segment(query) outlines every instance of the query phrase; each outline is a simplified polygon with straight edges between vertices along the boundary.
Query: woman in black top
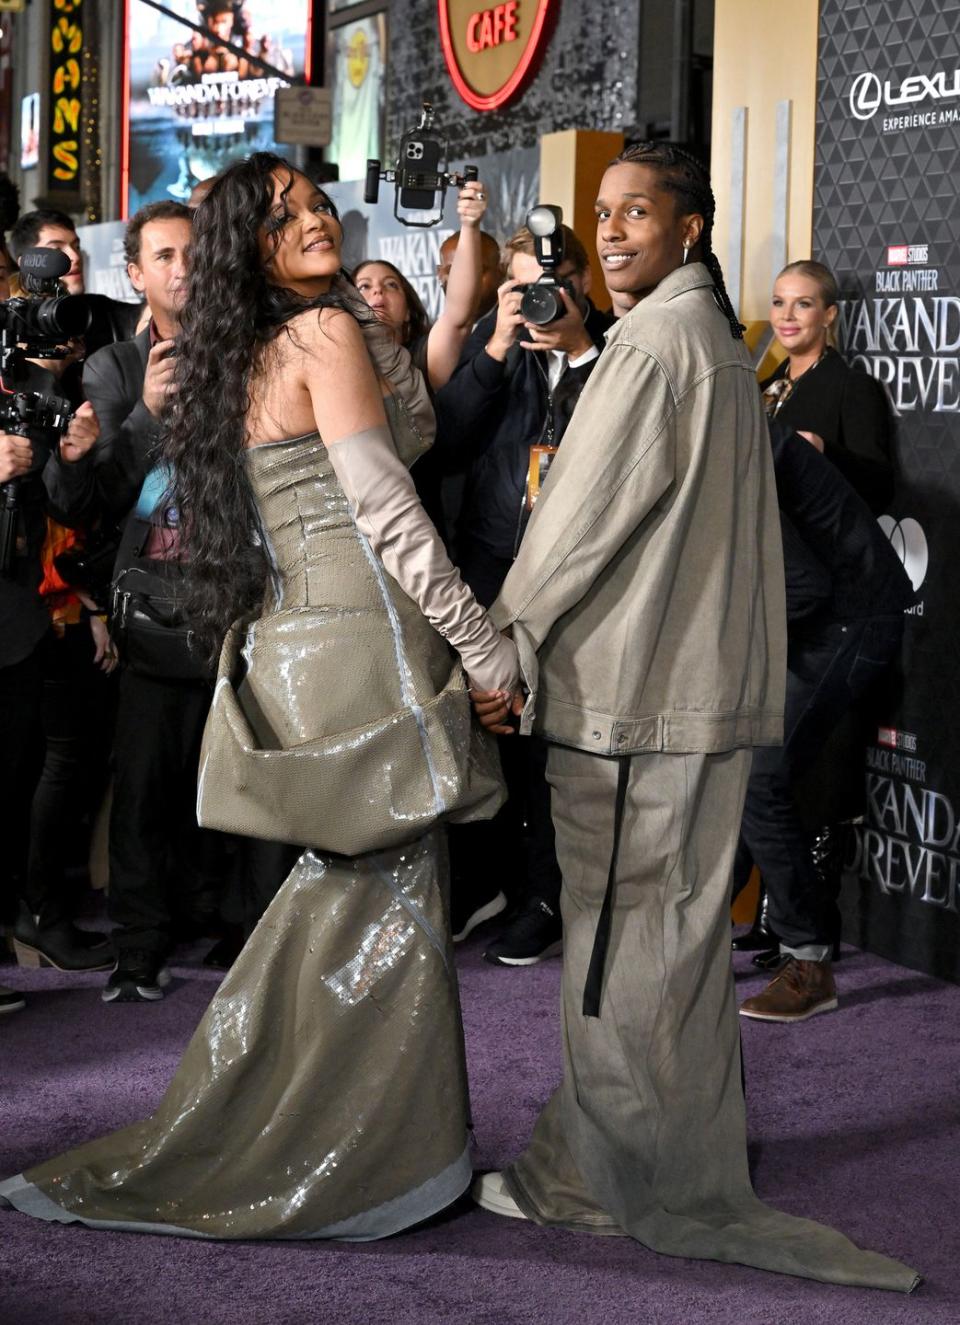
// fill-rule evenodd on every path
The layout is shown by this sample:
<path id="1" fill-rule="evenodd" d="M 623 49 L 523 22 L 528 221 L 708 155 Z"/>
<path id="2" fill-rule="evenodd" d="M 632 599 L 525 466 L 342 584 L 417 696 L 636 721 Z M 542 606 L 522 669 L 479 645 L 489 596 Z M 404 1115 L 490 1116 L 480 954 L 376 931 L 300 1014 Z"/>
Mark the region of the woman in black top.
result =
<path id="1" fill-rule="evenodd" d="M 810 260 L 788 264 L 776 278 L 771 299 L 770 323 L 787 357 L 760 386 L 769 419 L 799 433 L 827 457 L 876 516 L 884 512 L 893 494 L 892 413 L 883 387 L 867 373 L 851 368 L 831 343 L 838 312 L 838 285 L 831 271 L 821 263 Z M 857 809 L 849 801 L 851 780 L 855 778 L 855 763 L 860 757 L 859 724 L 852 714 L 838 730 L 813 773 L 796 792 L 808 823 L 817 825 L 812 836 L 815 864 L 826 891 L 835 896 L 839 887 L 840 835 L 834 824 L 825 824 Z M 762 889 L 753 927 L 733 941 L 735 950 L 762 950 L 753 961 L 764 969 L 779 963 L 779 949 L 768 923 L 768 897 Z"/>
<path id="2" fill-rule="evenodd" d="M 885 509 L 893 492 L 891 409 L 882 387 L 873 377 L 849 366 L 829 341 L 838 313 L 838 286 L 830 270 L 814 260 L 790 263 L 777 277 L 772 294 L 770 319 L 775 335 L 788 356 L 772 375 L 760 384 L 768 416 L 804 435 L 813 434 L 823 441 L 823 452 L 877 515 Z"/>

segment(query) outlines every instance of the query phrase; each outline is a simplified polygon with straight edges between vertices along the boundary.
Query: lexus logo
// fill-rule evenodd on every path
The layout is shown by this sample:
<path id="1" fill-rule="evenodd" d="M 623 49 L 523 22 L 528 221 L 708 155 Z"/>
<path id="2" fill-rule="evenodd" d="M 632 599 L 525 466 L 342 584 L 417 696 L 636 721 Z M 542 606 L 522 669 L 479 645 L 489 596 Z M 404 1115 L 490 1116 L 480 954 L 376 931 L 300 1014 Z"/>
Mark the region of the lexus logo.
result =
<path id="1" fill-rule="evenodd" d="M 922 527 L 914 518 L 906 517 L 898 521 L 894 517 L 885 514 L 878 518 L 878 522 L 904 566 L 915 592 L 919 590 L 924 581 L 928 566 L 928 546 Z"/>
<path id="2" fill-rule="evenodd" d="M 928 99 L 939 100 L 960 98 L 960 68 L 952 72 L 949 83 L 947 73 L 941 70 L 931 76 L 916 74 L 904 78 L 895 92 L 889 79 L 885 83 L 873 72 L 864 72 L 856 77 L 851 87 L 849 98 L 850 109 L 854 117 L 862 121 L 870 119 L 881 107 L 896 108 L 921 102 Z"/>
<path id="3" fill-rule="evenodd" d="M 859 120 L 866 120 L 872 117 L 880 107 L 883 99 L 883 91 L 879 77 L 872 73 L 867 72 L 858 76 L 853 83 L 850 94 L 850 106 L 852 114 Z"/>

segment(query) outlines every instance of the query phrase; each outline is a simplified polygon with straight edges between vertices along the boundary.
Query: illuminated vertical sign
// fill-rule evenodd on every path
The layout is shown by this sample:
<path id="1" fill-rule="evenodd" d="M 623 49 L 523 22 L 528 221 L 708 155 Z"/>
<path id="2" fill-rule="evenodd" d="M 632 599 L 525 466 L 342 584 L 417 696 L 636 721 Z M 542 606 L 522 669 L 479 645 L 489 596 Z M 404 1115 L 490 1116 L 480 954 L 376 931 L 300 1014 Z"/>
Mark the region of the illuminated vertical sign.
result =
<path id="1" fill-rule="evenodd" d="M 83 0 L 51 0 L 49 38 L 49 124 L 47 158 L 48 176 L 48 194 L 77 193 L 80 185 L 81 151 L 82 82 L 81 65 L 83 42 Z"/>
<path id="2" fill-rule="evenodd" d="M 380 13 L 332 28 L 329 77 L 332 88 L 332 130 L 326 158 L 337 163 L 341 179 L 355 179 L 364 177 L 367 159 L 382 156 L 382 132 L 386 39 L 386 15 Z"/>
<path id="3" fill-rule="evenodd" d="M 138 0 L 128 0 L 125 54 L 126 109 L 122 141 L 123 215 L 129 215 L 146 203 L 162 199 L 186 201 L 195 185 L 256 150 L 285 151 L 274 140 L 274 95 L 289 79 L 305 77 L 310 47 L 310 0 L 167 0 L 166 7 L 181 16 L 175 19 Z M 266 71 L 256 61 L 259 55 L 278 72 Z"/>
<path id="4" fill-rule="evenodd" d="M 22 97 L 20 122 L 21 130 L 21 147 L 20 164 L 22 171 L 33 168 L 39 165 L 40 119 L 41 99 L 39 93 L 31 93 Z"/>

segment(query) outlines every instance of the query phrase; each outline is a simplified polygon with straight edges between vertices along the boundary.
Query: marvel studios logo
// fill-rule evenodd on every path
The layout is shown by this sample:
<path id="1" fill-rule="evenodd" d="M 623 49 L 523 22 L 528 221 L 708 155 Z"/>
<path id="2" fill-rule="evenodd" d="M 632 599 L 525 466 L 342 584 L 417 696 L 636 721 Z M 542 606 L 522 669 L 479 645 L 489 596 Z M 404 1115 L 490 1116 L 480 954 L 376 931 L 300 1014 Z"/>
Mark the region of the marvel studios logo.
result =
<path id="1" fill-rule="evenodd" d="M 881 727 L 878 731 L 877 743 L 881 746 L 897 750 L 902 750 L 915 753 L 918 747 L 917 735 L 892 728 Z"/>
<path id="2" fill-rule="evenodd" d="M 929 244 L 918 244 L 916 245 L 895 245 L 887 247 L 887 266 L 918 265 L 926 265 L 929 260 Z"/>

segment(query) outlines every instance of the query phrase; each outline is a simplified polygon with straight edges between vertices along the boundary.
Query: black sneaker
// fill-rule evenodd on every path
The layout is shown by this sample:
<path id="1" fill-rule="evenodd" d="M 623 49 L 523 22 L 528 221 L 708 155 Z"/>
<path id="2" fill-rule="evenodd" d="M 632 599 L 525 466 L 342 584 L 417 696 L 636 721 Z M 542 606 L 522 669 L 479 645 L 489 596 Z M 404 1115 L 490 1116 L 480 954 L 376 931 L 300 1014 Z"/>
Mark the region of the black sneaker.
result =
<path id="1" fill-rule="evenodd" d="M 453 941 L 457 943 L 465 940 L 475 928 L 504 911 L 507 904 L 505 894 L 499 890 L 483 899 L 472 896 L 465 890 L 456 889 L 451 900 L 451 924 Z"/>
<path id="2" fill-rule="evenodd" d="M 22 1009 L 26 1006 L 26 1002 L 22 994 L 17 991 L 12 990 L 4 986 L 0 985 L 0 1014 L 15 1012 Z"/>
<path id="3" fill-rule="evenodd" d="M 171 975 L 164 965 L 164 957 L 153 951 L 132 949 L 121 952 L 117 964 L 101 994 L 102 1000 L 106 1002 L 117 1001 L 122 1002 L 157 1001 L 163 998 L 163 990 L 171 982 Z"/>
<path id="4" fill-rule="evenodd" d="M 532 898 L 510 921 L 500 937 L 485 950 L 484 957 L 490 963 L 511 966 L 527 966 L 560 954 L 562 950 L 562 921 L 557 911 L 539 898 Z"/>

